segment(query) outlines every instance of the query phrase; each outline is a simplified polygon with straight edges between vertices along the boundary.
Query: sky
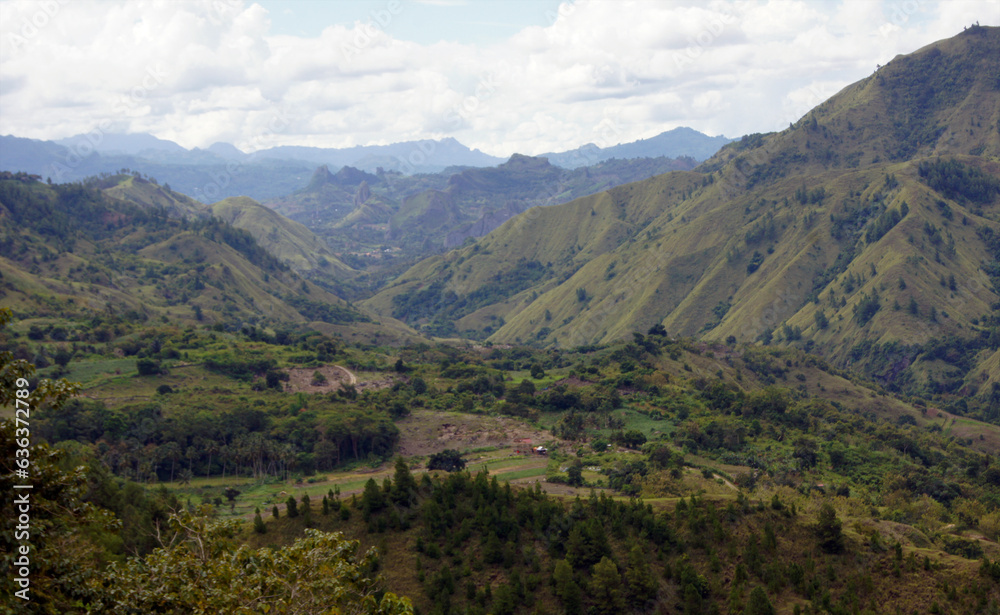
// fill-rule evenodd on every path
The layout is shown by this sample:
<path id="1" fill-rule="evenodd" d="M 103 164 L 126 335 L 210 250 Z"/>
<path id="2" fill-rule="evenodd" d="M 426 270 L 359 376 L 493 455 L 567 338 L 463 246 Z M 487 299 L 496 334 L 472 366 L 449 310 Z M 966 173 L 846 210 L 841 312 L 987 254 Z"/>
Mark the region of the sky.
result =
<path id="1" fill-rule="evenodd" d="M 278 145 L 345 147 L 450 137 L 495 156 L 569 150 L 590 143 L 605 147 L 650 137 L 679 126 L 732 137 L 784 128 L 840 89 L 864 77 L 896 56 L 959 33 L 969 24 L 1000 25 L 1000 3 L 996 0 L 580 0 L 559 2 L 555 0 L 0 0 L 0 134 L 54 140 L 78 134 L 147 133 L 193 148 L 226 141 L 247 152 Z"/>

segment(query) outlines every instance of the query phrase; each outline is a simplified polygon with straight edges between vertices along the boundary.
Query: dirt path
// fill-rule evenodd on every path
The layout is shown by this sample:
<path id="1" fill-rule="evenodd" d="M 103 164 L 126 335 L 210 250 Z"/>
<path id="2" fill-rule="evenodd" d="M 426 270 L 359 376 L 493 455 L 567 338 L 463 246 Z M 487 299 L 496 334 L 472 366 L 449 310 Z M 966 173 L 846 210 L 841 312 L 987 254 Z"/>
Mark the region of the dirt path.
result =
<path id="1" fill-rule="evenodd" d="M 357 384 L 357 378 L 355 374 L 343 366 L 337 365 L 332 366 L 342 371 L 347 375 L 349 384 L 353 385 Z"/>
<path id="2" fill-rule="evenodd" d="M 714 478 L 722 480 L 725 485 L 730 488 L 737 491 L 740 490 L 734 484 L 724 477 L 719 474 L 713 473 Z"/>

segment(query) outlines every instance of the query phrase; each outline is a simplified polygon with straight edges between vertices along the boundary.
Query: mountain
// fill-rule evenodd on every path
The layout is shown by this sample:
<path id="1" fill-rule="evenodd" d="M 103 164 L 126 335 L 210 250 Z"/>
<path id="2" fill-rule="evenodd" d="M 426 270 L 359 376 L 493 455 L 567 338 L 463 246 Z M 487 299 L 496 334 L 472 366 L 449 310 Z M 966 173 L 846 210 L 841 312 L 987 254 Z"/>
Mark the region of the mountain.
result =
<path id="1" fill-rule="evenodd" d="M 326 166 L 318 168 L 305 188 L 284 198 L 270 201 L 265 205 L 305 225 L 324 238 L 335 250 L 359 254 L 382 253 L 379 260 L 385 260 L 385 250 L 397 251 L 409 257 L 422 256 L 464 243 L 467 239 L 482 236 L 513 216 L 533 206 L 560 203 L 616 185 L 675 169 L 692 169 L 697 164 L 692 158 L 670 159 L 666 158 L 613 160 L 574 170 L 554 166 L 545 159 L 514 154 L 507 162 L 495 167 L 456 169 L 449 177 L 442 174 L 405 176 L 395 172 L 383 172 L 373 175 L 347 166 L 333 175 Z"/>
<path id="2" fill-rule="evenodd" d="M 239 200 L 218 203 L 210 213 L 178 218 L 168 203 L 185 202 L 183 197 L 152 188 L 153 183 L 140 177 L 96 179 L 85 184 L 47 184 L 30 175 L 2 172 L 0 176 L 0 259 L 3 287 L 0 291 L 4 305 L 23 317 L 41 317 L 81 320 L 114 316 L 137 322 L 212 323 L 223 328 L 238 329 L 246 323 L 278 327 L 306 326 L 329 333 L 341 332 L 348 337 L 382 335 L 389 339 L 412 338 L 406 327 L 387 318 L 380 322 L 285 265 L 284 259 L 304 268 L 314 264 L 320 285 L 350 273 L 350 269 L 323 250 L 321 243 L 306 230 L 255 203 Z M 221 219 L 252 229 L 281 259 L 262 247 L 251 234 Z M 157 198 L 148 202 L 140 198 L 145 192 Z"/>
<path id="3" fill-rule="evenodd" d="M 689 157 L 703 162 L 733 140 L 722 136 L 711 137 L 687 127 L 679 127 L 659 134 L 651 138 L 605 148 L 601 148 L 593 144 L 588 144 L 574 150 L 558 153 L 541 154 L 540 157 L 548 158 L 552 164 L 571 169 L 591 165 L 613 158 L 621 158 L 668 157 L 672 158 Z"/>
<path id="4" fill-rule="evenodd" d="M 477 150 L 468 148 L 451 137 L 439 140 L 420 140 L 396 143 L 388 145 L 360 146 L 345 148 L 325 148 L 298 146 L 279 146 L 256 152 L 260 157 L 304 161 L 335 166 L 353 165 L 368 171 L 375 171 L 378 166 L 408 174 L 416 172 L 438 172 L 451 165 L 488 166 L 498 164 L 502 159 L 485 154 Z"/>
<path id="5" fill-rule="evenodd" d="M 504 160 L 467 147 L 452 138 L 410 141 L 386 145 L 327 148 L 299 146 L 280 146 L 247 153 L 228 143 L 215 143 L 205 149 L 186 149 L 176 143 L 146 134 L 119 134 L 107 132 L 92 132 L 54 141 L 42 141 L 0 135 L 0 170 L 32 173 L 61 183 L 125 169 L 153 177 L 203 202 L 210 202 L 231 196 L 248 196 L 260 201 L 280 198 L 299 190 L 317 164 L 331 168 L 352 167 L 372 174 L 380 171 L 402 175 L 445 173 L 445 180 L 461 168 L 493 167 Z M 690 156 L 701 161 L 721 146 L 726 139 L 707 137 L 689 129 L 676 129 L 652 139 L 601 150 L 586 146 L 572 152 L 551 155 L 554 165 L 570 168 L 593 164 L 611 158 L 668 157 Z"/>
<path id="6" fill-rule="evenodd" d="M 855 365 L 897 390 L 936 392 L 955 402 L 975 395 L 985 405 L 1000 387 L 998 302 L 1000 293 L 1000 141 L 995 114 L 1000 105 L 1000 29 L 979 27 L 896 59 L 871 76 L 842 90 L 783 132 L 749 136 L 729 145 L 693 172 L 673 172 L 554 207 L 535 208 L 511 220 L 475 244 L 422 261 L 365 304 L 433 333 L 461 333 L 496 343 L 518 342 L 565 346 L 606 343 L 661 324 L 671 333 L 720 340 L 776 343 L 818 351 L 844 365 Z"/>
<path id="7" fill-rule="evenodd" d="M 189 151 L 174 142 L 161 139 L 149 134 L 121 134 L 96 131 L 93 133 L 81 134 L 66 138 L 55 140 L 56 143 L 75 151 L 86 151 L 90 149 L 100 153 L 134 155 L 141 155 L 145 153 L 156 152 L 181 153 Z"/>

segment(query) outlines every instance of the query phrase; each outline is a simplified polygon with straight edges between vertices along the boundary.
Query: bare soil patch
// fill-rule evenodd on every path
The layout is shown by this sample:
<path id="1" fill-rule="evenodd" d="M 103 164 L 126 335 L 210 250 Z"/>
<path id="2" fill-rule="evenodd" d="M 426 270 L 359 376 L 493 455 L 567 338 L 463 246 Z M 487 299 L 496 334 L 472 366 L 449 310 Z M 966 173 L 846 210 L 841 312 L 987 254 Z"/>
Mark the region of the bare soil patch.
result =
<path id="1" fill-rule="evenodd" d="M 289 381 L 283 385 L 286 391 L 291 392 L 324 393 L 340 390 L 342 384 L 352 384 L 356 382 L 356 377 L 348 370 L 338 365 L 326 365 L 316 368 L 288 368 Z M 322 374 L 326 381 L 322 384 L 316 385 L 312 384 L 316 372 Z"/>
<path id="2" fill-rule="evenodd" d="M 506 417 L 491 417 L 415 409 L 411 415 L 396 422 L 402 435 L 398 454 L 405 456 L 417 456 L 428 455 L 448 449 L 465 450 L 486 447 L 510 447 L 516 450 L 524 450 L 554 439 L 549 432 L 528 426 L 517 419 Z"/>

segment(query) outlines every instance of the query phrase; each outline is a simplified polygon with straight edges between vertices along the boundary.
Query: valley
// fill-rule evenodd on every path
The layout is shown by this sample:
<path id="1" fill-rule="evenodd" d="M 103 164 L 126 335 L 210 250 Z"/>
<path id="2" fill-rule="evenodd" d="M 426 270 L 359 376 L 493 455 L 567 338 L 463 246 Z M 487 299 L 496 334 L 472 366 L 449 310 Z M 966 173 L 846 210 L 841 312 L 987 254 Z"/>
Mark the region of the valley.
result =
<path id="1" fill-rule="evenodd" d="M 996 613 L 1000 607 L 1000 76 L 1000 28 L 976 26 L 879 67 L 781 131 L 722 142 L 679 129 L 672 134 L 718 150 L 700 159 L 664 149 L 668 133 L 633 144 L 499 160 L 449 141 L 436 146 L 450 164 L 405 174 L 389 164 L 398 147 L 350 151 L 366 164 L 331 166 L 333 150 L 279 147 L 255 181 L 276 177 L 273 191 L 203 201 L 125 164 L 72 182 L 47 181 L 30 167 L 0 171 L 0 439 L 3 488 L 13 494 L 19 450 L 31 451 L 33 612 L 497 613 Z M 194 152 L 144 140 L 164 163 L 237 154 L 222 146 Z M 12 497 L 2 499 L 5 524 L 18 517 Z M 13 554 L 18 541 L 6 530 L 0 541 Z M 31 406 L 30 420 L 18 422 L 19 402 Z M 299 160 L 294 173 L 275 160 Z"/>

